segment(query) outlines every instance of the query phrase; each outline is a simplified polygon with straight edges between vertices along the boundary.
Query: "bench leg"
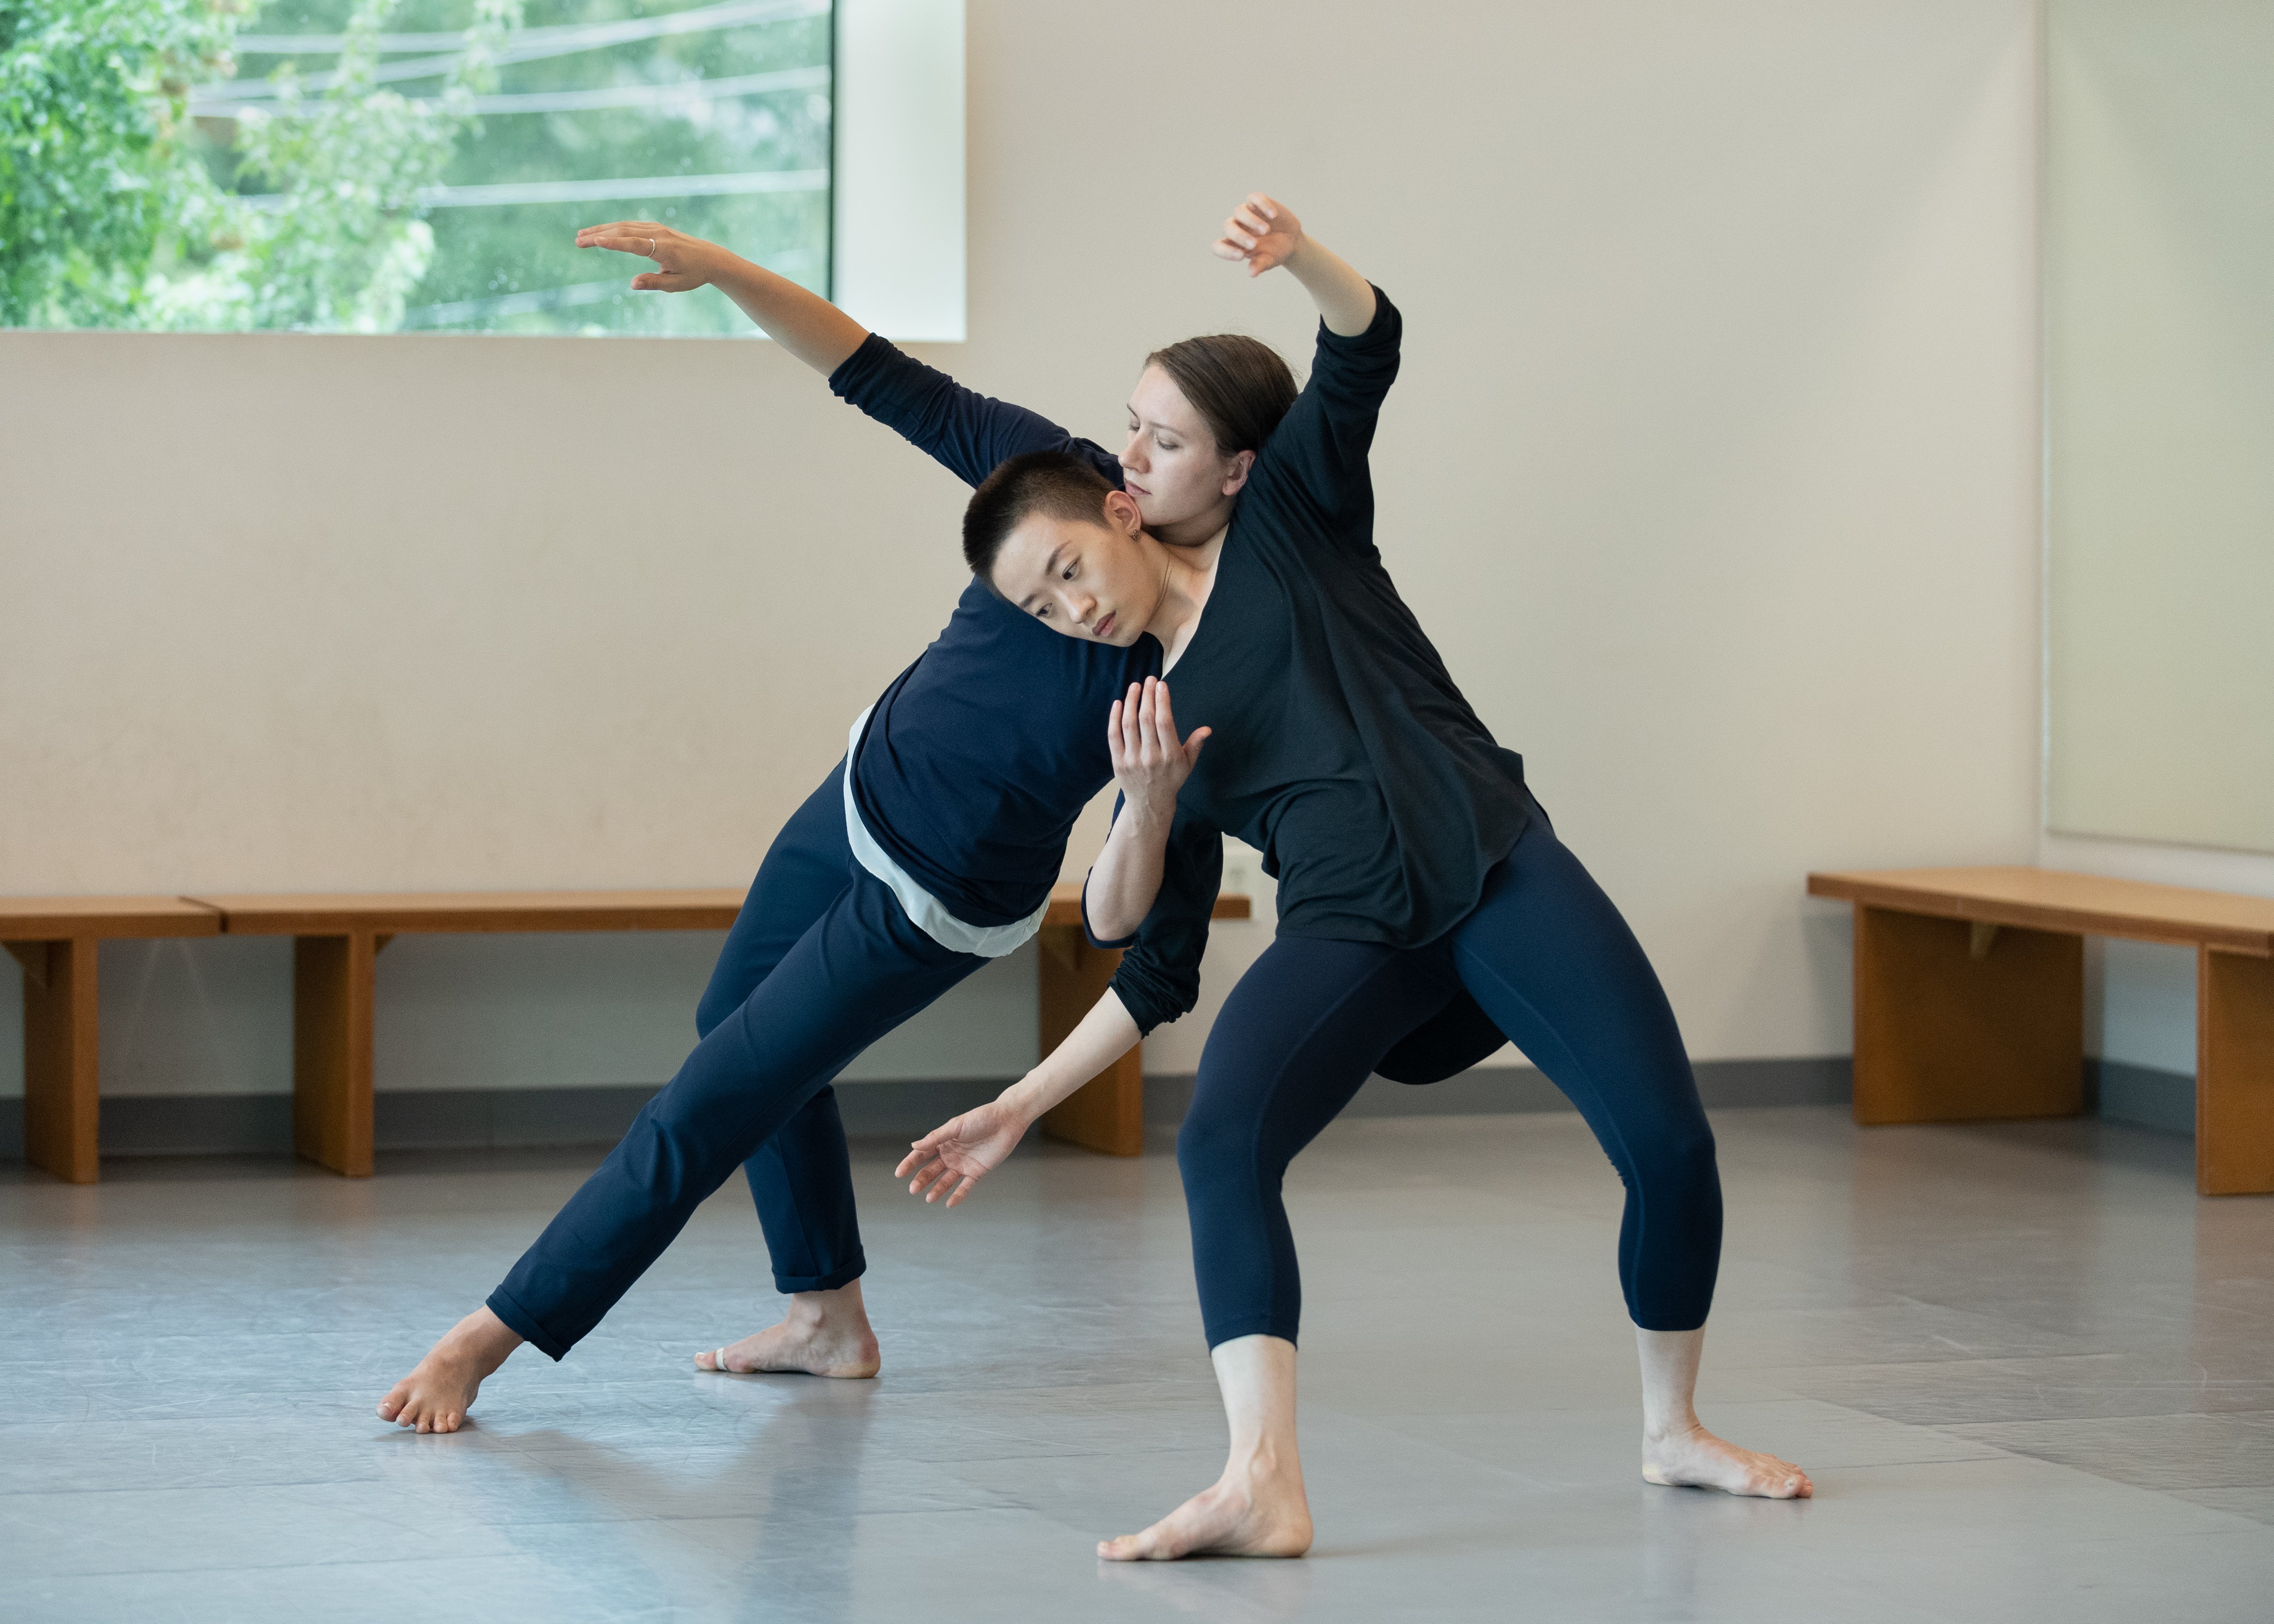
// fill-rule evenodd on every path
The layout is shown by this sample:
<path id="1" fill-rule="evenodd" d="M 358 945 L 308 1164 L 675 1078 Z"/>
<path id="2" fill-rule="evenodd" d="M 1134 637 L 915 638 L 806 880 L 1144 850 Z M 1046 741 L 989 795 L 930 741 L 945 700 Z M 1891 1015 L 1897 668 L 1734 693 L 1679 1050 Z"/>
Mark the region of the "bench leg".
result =
<path id="1" fill-rule="evenodd" d="M 2205 949 L 2199 949 L 2196 1147 L 2199 1192 L 2206 1196 L 2274 1192 L 2274 960 Z"/>
<path id="2" fill-rule="evenodd" d="M 1135 1045 L 1103 1071 L 1040 1119 L 1044 1134 L 1109 1155 L 1138 1156 L 1143 1150 L 1143 1088 L 1141 1044 Z M 1109 987 L 1121 955 L 1118 951 L 1092 948 L 1080 927 L 1050 926 L 1040 931 L 1040 1047 L 1045 1056 L 1069 1034 Z"/>
<path id="3" fill-rule="evenodd" d="M 295 1093 L 294 1141 L 297 1154 L 348 1177 L 369 1177 L 373 1171 L 373 1057 L 376 940 L 366 931 L 339 936 L 297 936 L 294 944 Z"/>
<path id="4" fill-rule="evenodd" d="M 1882 1124 L 2070 1116 L 2082 1106 L 2082 939 L 2076 936 L 1922 916 L 1858 904 L 1856 908 L 1854 1116 L 1860 1124 Z"/>
<path id="5" fill-rule="evenodd" d="M 99 1179 L 98 1020 L 97 944 L 93 938 L 45 943 L 9 944 L 9 950 L 24 966 L 25 1152 L 27 1162 L 69 1183 L 91 1184 Z"/>

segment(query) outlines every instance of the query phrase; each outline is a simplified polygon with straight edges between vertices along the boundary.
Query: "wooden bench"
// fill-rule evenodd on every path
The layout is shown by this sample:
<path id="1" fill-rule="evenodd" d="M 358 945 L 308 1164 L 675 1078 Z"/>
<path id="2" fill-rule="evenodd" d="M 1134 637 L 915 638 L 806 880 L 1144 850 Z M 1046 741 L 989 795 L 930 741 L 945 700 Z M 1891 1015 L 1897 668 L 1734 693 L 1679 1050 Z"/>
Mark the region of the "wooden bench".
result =
<path id="1" fill-rule="evenodd" d="M 373 1172 L 376 959 L 399 935 L 727 929 L 745 899 L 740 889 L 579 892 L 294 895 L 211 894 L 184 900 L 229 936 L 290 936 L 294 940 L 294 1141 L 297 1154 L 349 1177 Z M 1088 947 L 1082 929 L 1078 884 L 1056 887 L 1041 935 L 1041 1036 L 1047 1053 L 1101 995 L 1120 956 Z M 1142 1140 L 1142 1075 L 1140 1049 L 1136 1049 L 1044 1119 L 1045 1132 L 1109 1154 L 1139 1154 Z M 1247 918 L 1249 898 L 1227 895 L 1217 899 L 1216 917 Z"/>
<path id="2" fill-rule="evenodd" d="M 1046 1056 L 1063 1041 L 1104 993 L 1119 962 L 1121 951 L 1090 946 L 1083 922 L 1081 883 L 1071 883 L 1055 886 L 1039 936 L 1039 1054 Z M 1041 1119 L 1046 1135 L 1113 1156 L 1138 1156 L 1143 1150 L 1143 1079 L 1141 1042 Z M 1251 917 L 1252 899 L 1242 894 L 1219 893 L 1211 915 L 1217 920 Z"/>
<path id="3" fill-rule="evenodd" d="M 287 936 L 294 938 L 294 1147 L 297 1154 L 346 1177 L 367 1177 L 373 1172 L 376 957 L 397 936 L 408 934 L 483 934 L 663 930 L 724 930 L 732 924 L 746 896 L 742 890 L 703 890 L 543 892 L 266 895 L 213 894 L 185 899 L 218 914 L 225 935 Z"/>
<path id="4" fill-rule="evenodd" d="M 171 897 L 84 897 L 80 898 L 0 898 L 0 941 L 23 968 L 25 1154 L 28 1162 L 71 1183 L 91 1184 L 98 1178 L 98 944 L 102 941 L 216 936 L 221 921 L 215 911 Z"/>
<path id="5" fill-rule="evenodd" d="M 1811 874 L 1808 892 L 1855 905 L 1855 1118 L 1867 1124 L 2073 1116 L 2082 1109 L 2082 937 L 2097 935 L 2195 947 L 2198 965 L 2196 1154 L 2199 1192 L 2206 1195 L 2274 1192 L 2274 900 L 2026 868 L 1974 868 Z"/>

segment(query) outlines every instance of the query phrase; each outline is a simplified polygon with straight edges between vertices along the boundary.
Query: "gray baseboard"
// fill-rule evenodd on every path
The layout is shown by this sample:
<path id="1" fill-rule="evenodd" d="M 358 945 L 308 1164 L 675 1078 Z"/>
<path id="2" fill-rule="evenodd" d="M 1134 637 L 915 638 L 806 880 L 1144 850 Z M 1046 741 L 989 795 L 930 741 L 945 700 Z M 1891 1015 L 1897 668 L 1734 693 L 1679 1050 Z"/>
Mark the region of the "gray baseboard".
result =
<path id="1" fill-rule="evenodd" d="M 2101 1118 L 2192 1137 L 2195 1127 L 2195 1078 L 2191 1075 L 2102 1059 L 2088 1058 L 2085 1063 L 2085 1109 Z"/>
<path id="2" fill-rule="evenodd" d="M 605 1146 L 616 1140 L 655 1089 L 645 1086 L 382 1093 L 375 1098 L 375 1138 L 380 1150 L 516 1148 Z M 288 1154 L 291 1141 L 289 1094 L 122 1096 L 102 1101 L 101 1138 L 105 1155 Z M 1371 1078 L 1344 1115 L 1369 1117 L 1547 1112 L 1572 1108 L 1536 1070 L 1517 1068 L 1472 1071 L 1434 1086 L 1409 1086 Z M 1696 1066 L 1700 1092 L 1709 1109 L 1849 1102 L 1851 1064 L 1844 1056 L 1805 1058 L 1705 1061 Z M 998 1094 L 1010 1079 L 947 1081 L 864 1082 L 840 1086 L 837 1095 L 848 1133 L 910 1138 Z M 2185 1074 L 2110 1061 L 2086 1060 L 2085 1109 L 2103 1118 L 2185 1136 L 2195 1131 L 2194 1079 Z M 1180 1122 L 1193 1094 L 1192 1076 L 1163 1075 L 1148 1079 L 1145 1118 L 1156 1124 Z M 0 1162 L 21 1162 L 24 1154 L 20 1101 L 0 1102 Z"/>
<path id="3" fill-rule="evenodd" d="M 1345 1118 L 1534 1113 L 1573 1110 L 1568 1099 L 1535 1068 L 1519 1067 L 1472 1070 L 1434 1085 L 1409 1086 L 1371 1076 L 1343 1114 Z M 1799 1058 L 1702 1061 L 1693 1064 L 1702 1098 L 1709 1109 L 1812 1104 L 1848 1104 L 1851 1096 L 1851 1062 L 1846 1056 Z M 1148 1077 L 1145 1106 L 1148 1123 L 1181 1122 L 1192 1097 L 1194 1079 L 1186 1075 Z"/>
<path id="4" fill-rule="evenodd" d="M 545 1088 L 381 1092 L 374 1099 L 374 1141 L 380 1151 L 573 1147 L 613 1145 L 657 1089 L 651 1085 Z M 290 1154 L 292 1140 L 290 1094 L 116 1096 L 101 1100 L 100 1143 L 104 1156 Z M 849 1134 L 914 1137 L 999 1094 L 1012 1079 L 965 1081 L 864 1082 L 839 1088 L 840 1109 Z M 0 1162 L 24 1160 L 21 1101 L 0 1101 Z"/>
<path id="5" fill-rule="evenodd" d="M 375 1097 L 375 1143 L 381 1151 L 604 1146 L 614 1142 L 655 1090 L 648 1086 L 385 1092 Z M 290 1095 L 120 1096 L 102 1101 L 101 1138 L 105 1155 L 288 1154 L 291 1144 Z M 1540 1112 L 1571 1109 L 1564 1097 L 1535 1070 L 1477 1070 L 1427 1087 L 1370 1079 L 1344 1115 L 1373 1117 Z M 1849 1096 L 1849 1062 L 1844 1057 L 1703 1061 L 1695 1069 L 1708 1109 L 1845 1103 Z M 998 1094 L 1010 1079 L 947 1081 L 862 1082 L 840 1087 L 837 1095 L 848 1133 L 911 1138 Z M 2187 1121 L 2192 1123 L 2192 1087 L 2188 1080 L 2136 1068 L 2102 1068 L 2102 1097 L 2168 1102 L 2172 1081 L 2186 1091 Z M 1191 1076 L 1158 1076 L 1148 1079 L 1145 1116 L 1152 1123 L 1179 1122 L 1193 1095 Z M 22 1160 L 21 1110 L 0 1108 L 0 1160 Z"/>
<path id="6" fill-rule="evenodd" d="M 613 1145 L 657 1090 L 652 1085 L 619 1086 L 390 1092 L 375 1096 L 374 1140 L 378 1149 L 538 1148 Z M 921 1135 L 942 1121 L 997 1096 L 1013 1079 L 929 1081 L 871 1081 L 843 1086 L 836 1091 L 841 1118 L 852 1136 Z"/>

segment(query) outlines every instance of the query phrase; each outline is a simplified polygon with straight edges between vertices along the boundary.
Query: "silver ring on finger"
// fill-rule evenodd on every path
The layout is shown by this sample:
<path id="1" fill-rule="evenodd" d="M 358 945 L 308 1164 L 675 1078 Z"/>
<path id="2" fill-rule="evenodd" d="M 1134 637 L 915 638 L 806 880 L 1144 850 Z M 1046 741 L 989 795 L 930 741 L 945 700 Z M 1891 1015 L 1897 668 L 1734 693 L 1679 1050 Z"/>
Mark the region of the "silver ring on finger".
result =
<path id="1" fill-rule="evenodd" d="M 651 236 L 649 239 L 650 247 L 645 257 L 655 258 L 656 240 Z"/>

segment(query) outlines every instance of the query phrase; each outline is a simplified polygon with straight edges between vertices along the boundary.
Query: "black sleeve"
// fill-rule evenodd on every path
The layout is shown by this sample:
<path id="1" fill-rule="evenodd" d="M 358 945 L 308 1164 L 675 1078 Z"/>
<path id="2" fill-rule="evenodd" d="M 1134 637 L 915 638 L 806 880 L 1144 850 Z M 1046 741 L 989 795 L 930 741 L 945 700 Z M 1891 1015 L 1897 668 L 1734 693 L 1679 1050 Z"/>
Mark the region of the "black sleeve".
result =
<path id="1" fill-rule="evenodd" d="M 1222 835 L 1214 826 L 1192 817 L 1180 808 L 1171 827 L 1166 851 L 1162 887 L 1152 908 L 1133 936 L 1113 942 L 1100 941 L 1089 929 L 1085 891 L 1084 926 L 1094 945 L 1126 949 L 1111 985 L 1143 1034 L 1190 1011 L 1197 1003 L 1201 966 L 1222 874 Z"/>
<path id="2" fill-rule="evenodd" d="M 966 484 L 975 486 L 1008 457 L 1040 450 L 1062 450 L 1083 457 L 1118 487 L 1122 477 L 1118 458 L 1092 442 L 1072 436 L 1065 429 L 1035 411 L 977 394 L 946 374 L 912 357 L 881 336 L 872 334 L 827 380 L 833 392 L 936 459 Z"/>
<path id="3" fill-rule="evenodd" d="M 1299 532 L 1370 531 L 1373 500 L 1368 457 L 1382 404 L 1399 370 L 1402 319 L 1395 305 L 1377 289 L 1374 318 L 1364 334 L 1338 337 L 1320 323 L 1312 372 L 1297 400 L 1263 447 L 1242 498 L 1243 508 L 1258 506 L 1276 510 Z"/>

